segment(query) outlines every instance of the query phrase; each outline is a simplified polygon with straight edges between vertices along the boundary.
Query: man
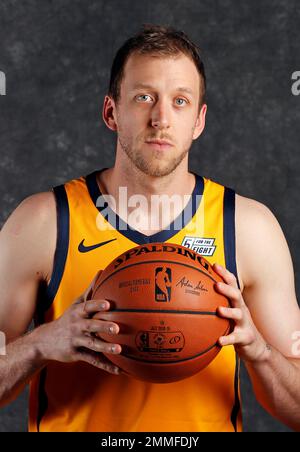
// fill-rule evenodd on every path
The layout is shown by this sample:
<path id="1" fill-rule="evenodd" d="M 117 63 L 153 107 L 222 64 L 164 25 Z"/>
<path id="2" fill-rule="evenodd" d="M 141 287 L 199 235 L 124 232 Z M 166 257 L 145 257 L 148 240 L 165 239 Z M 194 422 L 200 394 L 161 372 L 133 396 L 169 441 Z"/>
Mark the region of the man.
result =
<path id="1" fill-rule="evenodd" d="M 268 208 L 257 202 L 235 194 L 232 190 L 188 171 L 188 155 L 191 144 L 203 132 L 207 106 L 204 102 L 205 86 L 204 68 L 196 47 L 183 33 L 157 26 L 148 27 L 126 42 L 117 53 L 112 67 L 109 93 L 104 100 L 103 118 L 107 126 L 118 134 L 115 166 L 71 181 L 49 192 L 36 194 L 24 200 L 8 219 L 0 234 L 0 327 L 8 339 L 7 355 L 0 360 L 0 399 L 3 404 L 10 402 L 27 382 L 31 382 L 29 427 L 31 431 L 241 431 L 237 354 L 245 362 L 257 399 L 267 411 L 294 429 L 300 429 L 300 363 L 294 335 L 300 331 L 300 317 L 295 292 L 291 257 L 280 226 Z M 225 282 L 216 284 L 216 290 L 230 298 L 231 308 L 218 308 L 218 314 L 234 321 L 233 332 L 219 339 L 222 350 L 208 367 L 193 377 L 170 384 L 153 384 L 137 380 L 123 373 L 104 356 L 122 351 L 118 339 L 119 325 L 102 320 L 102 312 L 111 309 L 108 300 L 90 300 L 91 283 L 97 271 L 101 270 L 118 255 L 136 245 L 153 242 L 180 243 L 203 252 L 202 243 L 208 247 L 204 254 Z M 134 218 L 132 205 L 126 210 L 118 198 L 120 187 L 126 187 L 128 199 L 137 194 L 150 202 L 154 195 L 180 196 L 184 203 L 173 203 L 170 216 L 153 229 L 153 220 L 160 219 L 165 206 L 162 201 L 158 215 L 142 206 L 143 227 Z M 108 332 L 114 336 L 114 345 L 103 342 L 96 333 Z M 31 332 L 23 335 L 34 316 L 38 326 Z M 110 195 L 115 202 L 101 203 L 101 195 Z M 184 220 L 179 230 L 174 227 L 175 220 L 181 216 Z"/>

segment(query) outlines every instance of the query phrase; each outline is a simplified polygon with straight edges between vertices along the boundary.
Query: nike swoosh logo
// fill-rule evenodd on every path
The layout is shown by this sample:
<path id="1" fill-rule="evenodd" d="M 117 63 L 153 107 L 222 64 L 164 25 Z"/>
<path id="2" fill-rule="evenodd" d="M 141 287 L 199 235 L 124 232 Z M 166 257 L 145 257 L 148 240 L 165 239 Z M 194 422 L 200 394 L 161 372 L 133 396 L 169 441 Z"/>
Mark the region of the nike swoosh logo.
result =
<path id="1" fill-rule="evenodd" d="M 85 239 L 83 239 L 78 246 L 78 251 L 82 253 L 85 253 L 91 251 L 109 243 L 116 240 L 117 239 L 113 239 L 106 241 L 93 245 L 89 246 L 85 246 L 84 243 Z"/>

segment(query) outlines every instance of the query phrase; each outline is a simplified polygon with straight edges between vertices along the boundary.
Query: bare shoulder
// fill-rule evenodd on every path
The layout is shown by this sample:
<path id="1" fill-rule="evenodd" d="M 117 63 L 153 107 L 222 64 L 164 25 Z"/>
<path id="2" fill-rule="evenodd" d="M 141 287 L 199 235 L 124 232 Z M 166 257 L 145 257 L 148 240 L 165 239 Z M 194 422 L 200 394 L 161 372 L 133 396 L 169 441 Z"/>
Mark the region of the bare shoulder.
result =
<path id="1" fill-rule="evenodd" d="M 252 199 L 238 195 L 236 195 L 236 230 L 237 262 L 244 285 L 248 286 L 254 283 L 262 272 L 264 268 L 268 263 L 271 265 L 273 259 L 280 259 L 290 266 L 291 262 L 290 254 L 284 234 L 278 220 L 270 209 L 262 203 Z"/>
<path id="2" fill-rule="evenodd" d="M 21 253 L 30 253 L 27 257 L 28 260 L 34 259 L 39 267 L 38 271 L 40 276 L 47 279 L 51 271 L 51 267 L 56 245 L 56 203 L 54 193 L 50 191 L 33 194 L 25 198 L 9 216 L 0 233 L 0 245 L 3 252 L 7 251 L 12 256 L 17 256 Z"/>
<path id="3" fill-rule="evenodd" d="M 27 197 L 22 201 L 20 203 L 14 211 L 13 214 L 15 216 L 19 213 L 25 216 L 29 214 L 34 214 L 34 218 L 36 219 L 48 216 L 55 214 L 55 197 L 53 191 L 48 191 L 46 192 L 42 192 L 33 194 Z"/>
<path id="4" fill-rule="evenodd" d="M 236 194 L 236 212 L 237 218 L 240 222 L 244 220 L 245 222 L 249 219 L 255 219 L 262 220 L 268 223 L 268 222 L 273 221 L 277 222 L 276 218 L 270 209 L 264 204 L 256 200 L 249 198 Z"/>
<path id="5" fill-rule="evenodd" d="M 296 295 L 293 264 L 290 252 L 285 236 L 277 219 L 270 209 L 262 203 L 237 195 L 236 202 L 236 238 L 237 264 L 239 275 L 243 282 L 243 298 L 251 313 L 252 318 L 258 329 L 266 340 L 286 356 L 294 357 L 291 353 L 293 342 L 294 332 L 300 329 L 300 313 Z"/>
<path id="6" fill-rule="evenodd" d="M 6 338 L 10 340 L 25 332 L 33 317 L 38 299 L 38 289 L 41 282 L 48 282 L 51 277 L 56 245 L 56 201 L 52 192 L 36 193 L 24 199 L 10 215 L 0 232 L 0 330 L 6 333 Z"/>

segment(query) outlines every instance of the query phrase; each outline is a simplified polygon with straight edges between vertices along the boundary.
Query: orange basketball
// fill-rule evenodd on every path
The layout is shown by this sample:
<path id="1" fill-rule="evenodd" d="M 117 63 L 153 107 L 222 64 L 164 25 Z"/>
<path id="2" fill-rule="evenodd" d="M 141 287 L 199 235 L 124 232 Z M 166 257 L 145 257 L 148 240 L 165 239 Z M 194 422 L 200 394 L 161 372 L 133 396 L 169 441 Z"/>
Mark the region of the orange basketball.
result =
<path id="1" fill-rule="evenodd" d="M 92 295 L 93 299 L 108 299 L 111 305 L 110 310 L 102 314 L 101 319 L 112 321 L 119 325 L 120 331 L 116 337 L 101 333 L 101 338 L 108 342 L 120 343 L 123 352 L 119 355 L 107 355 L 107 358 L 133 377 L 157 383 L 171 382 L 191 376 L 202 370 L 213 360 L 221 349 L 217 342 L 219 337 L 228 333 L 230 328 L 229 321 L 216 315 L 217 306 L 229 306 L 228 299 L 214 290 L 214 283 L 222 280 L 214 271 L 208 261 L 198 254 L 187 248 L 176 244 L 162 243 L 153 243 L 135 247 L 120 255 L 107 266 L 95 283 Z"/>

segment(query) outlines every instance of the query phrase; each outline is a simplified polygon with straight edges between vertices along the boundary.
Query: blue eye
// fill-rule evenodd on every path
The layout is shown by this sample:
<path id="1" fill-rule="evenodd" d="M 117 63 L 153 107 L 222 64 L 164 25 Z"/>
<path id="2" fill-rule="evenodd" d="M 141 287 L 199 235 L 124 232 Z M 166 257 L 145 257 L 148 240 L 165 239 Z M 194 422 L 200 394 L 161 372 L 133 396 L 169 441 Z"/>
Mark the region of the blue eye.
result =
<path id="1" fill-rule="evenodd" d="M 186 103 L 186 100 L 181 98 L 177 98 L 176 101 L 178 100 L 183 101 Z M 183 105 L 183 103 L 179 104 L 176 105 Z"/>
<path id="2" fill-rule="evenodd" d="M 140 95 L 138 96 L 137 97 L 138 101 L 140 98 L 151 97 L 148 95 Z"/>

